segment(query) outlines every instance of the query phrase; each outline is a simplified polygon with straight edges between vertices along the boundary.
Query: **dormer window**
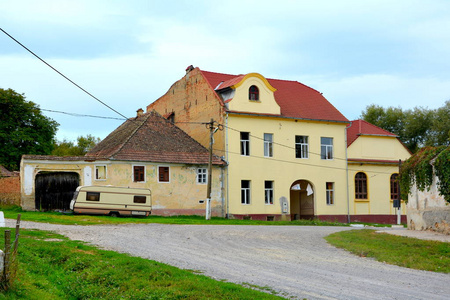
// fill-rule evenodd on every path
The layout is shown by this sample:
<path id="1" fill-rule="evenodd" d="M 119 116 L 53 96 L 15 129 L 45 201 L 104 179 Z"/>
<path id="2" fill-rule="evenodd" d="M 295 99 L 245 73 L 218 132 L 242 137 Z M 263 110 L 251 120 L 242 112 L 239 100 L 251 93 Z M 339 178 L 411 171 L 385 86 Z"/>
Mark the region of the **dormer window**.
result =
<path id="1" fill-rule="evenodd" d="M 257 86 L 253 85 L 249 88 L 249 100 L 256 101 L 260 100 L 259 99 L 259 90 Z"/>

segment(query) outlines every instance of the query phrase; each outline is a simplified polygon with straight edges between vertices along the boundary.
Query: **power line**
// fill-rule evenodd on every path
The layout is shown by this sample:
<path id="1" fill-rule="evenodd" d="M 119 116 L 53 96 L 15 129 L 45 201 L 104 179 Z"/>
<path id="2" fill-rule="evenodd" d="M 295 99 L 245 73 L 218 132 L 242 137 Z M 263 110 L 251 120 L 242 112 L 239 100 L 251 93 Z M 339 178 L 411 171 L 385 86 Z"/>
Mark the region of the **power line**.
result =
<path id="1" fill-rule="evenodd" d="M 66 114 L 67 115 L 79 117 L 90 117 L 95 118 L 108 119 L 119 120 L 123 120 L 123 118 L 108 117 L 100 116 L 89 115 L 83 114 L 71 113 L 62 111 L 58 111 L 45 109 L 40 109 L 43 111 L 51 112 L 56 113 Z"/>
<path id="2" fill-rule="evenodd" d="M 9 37 L 26 50 L 56 72 L 64 78 L 84 92 L 97 101 L 116 113 L 121 116 L 125 119 L 129 119 L 128 118 L 99 99 L 77 84 L 69 78 L 52 66 L 44 60 L 17 40 L 4 30 L 0 28 L 1 31 Z"/>

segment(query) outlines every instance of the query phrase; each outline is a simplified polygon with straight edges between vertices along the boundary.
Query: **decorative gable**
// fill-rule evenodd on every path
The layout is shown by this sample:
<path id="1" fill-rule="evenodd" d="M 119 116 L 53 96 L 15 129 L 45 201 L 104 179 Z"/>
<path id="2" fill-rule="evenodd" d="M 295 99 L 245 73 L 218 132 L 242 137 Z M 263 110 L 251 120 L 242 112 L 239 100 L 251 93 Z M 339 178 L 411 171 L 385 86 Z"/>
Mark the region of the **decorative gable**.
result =
<path id="1" fill-rule="evenodd" d="M 221 96 L 229 111 L 245 112 L 263 114 L 281 115 L 281 109 L 275 99 L 274 94 L 276 90 L 263 76 L 257 73 L 250 73 L 246 75 L 241 75 L 221 83 L 217 86 L 216 90 Z"/>

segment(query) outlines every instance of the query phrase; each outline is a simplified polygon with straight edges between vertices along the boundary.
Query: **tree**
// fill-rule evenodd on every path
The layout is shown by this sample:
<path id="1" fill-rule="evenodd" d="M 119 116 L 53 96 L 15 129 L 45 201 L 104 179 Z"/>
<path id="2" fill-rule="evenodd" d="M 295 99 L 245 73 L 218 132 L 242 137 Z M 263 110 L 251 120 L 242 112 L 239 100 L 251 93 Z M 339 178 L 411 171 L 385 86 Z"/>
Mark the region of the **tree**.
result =
<path id="1" fill-rule="evenodd" d="M 11 170 L 19 170 L 21 157 L 22 155 L 27 154 L 43 155 L 50 154 L 53 148 L 54 138 L 59 124 L 55 121 L 43 115 L 37 104 L 30 101 L 26 101 L 25 96 L 10 89 L 5 90 L 0 88 L 0 164 Z"/>
<path id="2" fill-rule="evenodd" d="M 398 135 L 399 138 L 411 152 L 415 152 L 420 148 L 426 146 L 441 146 L 450 144 L 450 100 L 444 106 L 435 110 L 430 110 L 426 108 L 418 107 L 404 111 L 400 108 L 396 108 L 392 107 L 386 108 L 373 104 L 366 107 L 366 110 L 361 113 L 361 118 L 381 128 Z"/>
<path id="3" fill-rule="evenodd" d="M 448 100 L 443 107 L 437 109 L 435 112 L 431 127 L 428 145 L 431 146 L 437 146 L 441 145 L 448 146 L 450 145 L 450 100 Z"/>
<path id="4" fill-rule="evenodd" d="M 100 138 L 92 136 L 88 134 L 86 137 L 80 136 L 77 139 L 77 143 L 76 145 L 71 141 L 65 139 L 61 142 L 57 141 L 54 146 L 54 149 L 51 154 L 58 156 L 82 156 L 86 154 L 90 150 L 99 142 L 100 142 Z"/>

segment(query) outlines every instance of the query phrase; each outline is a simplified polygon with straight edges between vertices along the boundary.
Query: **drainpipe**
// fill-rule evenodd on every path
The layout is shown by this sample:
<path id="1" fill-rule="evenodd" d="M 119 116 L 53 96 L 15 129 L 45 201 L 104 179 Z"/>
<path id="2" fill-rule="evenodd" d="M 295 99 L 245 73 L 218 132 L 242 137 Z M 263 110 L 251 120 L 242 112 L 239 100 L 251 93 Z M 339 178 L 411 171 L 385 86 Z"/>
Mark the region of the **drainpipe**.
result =
<path id="1" fill-rule="evenodd" d="M 346 181 L 347 199 L 347 222 L 349 223 L 351 222 L 350 213 L 350 209 L 349 190 L 349 179 L 348 158 L 348 143 L 347 138 L 348 138 L 347 134 L 347 130 L 352 126 L 352 124 L 351 122 L 349 126 L 345 128 L 345 152 L 346 160 L 345 158 L 346 164 Z"/>
<path id="2" fill-rule="evenodd" d="M 228 143 L 228 113 L 226 113 L 225 118 L 225 155 L 227 164 L 226 167 L 226 217 L 228 220 L 229 216 L 229 198 L 230 200 L 229 191 L 229 162 Z"/>

